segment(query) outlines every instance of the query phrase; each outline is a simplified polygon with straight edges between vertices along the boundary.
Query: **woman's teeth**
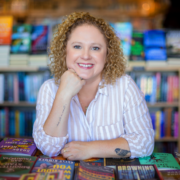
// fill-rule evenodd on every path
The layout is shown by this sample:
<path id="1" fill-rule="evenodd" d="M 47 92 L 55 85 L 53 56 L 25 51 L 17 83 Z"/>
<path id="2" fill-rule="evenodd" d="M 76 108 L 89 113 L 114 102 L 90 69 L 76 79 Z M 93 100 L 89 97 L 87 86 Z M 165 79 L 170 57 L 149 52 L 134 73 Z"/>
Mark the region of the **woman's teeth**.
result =
<path id="1" fill-rule="evenodd" d="M 94 65 L 90 64 L 92 65 L 79 64 L 79 66 L 84 67 L 92 67 Z"/>

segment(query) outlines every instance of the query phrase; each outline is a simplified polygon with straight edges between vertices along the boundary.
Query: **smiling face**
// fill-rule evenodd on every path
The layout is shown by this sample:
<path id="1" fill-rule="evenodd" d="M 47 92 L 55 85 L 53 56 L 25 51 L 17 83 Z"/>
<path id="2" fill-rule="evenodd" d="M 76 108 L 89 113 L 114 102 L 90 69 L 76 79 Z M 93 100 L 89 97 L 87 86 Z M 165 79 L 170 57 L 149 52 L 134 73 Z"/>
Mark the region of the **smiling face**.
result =
<path id="1" fill-rule="evenodd" d="M 66 60 L 67 68 L 75 70 L 77 74 L 85 80 L 88 81 L 94 81 L 96 80 L 100 82 L 101 80 L 101 73 L 104 67 L 106 61 L 107 47 L 107 46 L 104 35 L 102 34 L 98 28 L 93 25 L 83 24 L 83 25 L 76 27 L 71 33 L 67 42 L 66 53 Z"/>

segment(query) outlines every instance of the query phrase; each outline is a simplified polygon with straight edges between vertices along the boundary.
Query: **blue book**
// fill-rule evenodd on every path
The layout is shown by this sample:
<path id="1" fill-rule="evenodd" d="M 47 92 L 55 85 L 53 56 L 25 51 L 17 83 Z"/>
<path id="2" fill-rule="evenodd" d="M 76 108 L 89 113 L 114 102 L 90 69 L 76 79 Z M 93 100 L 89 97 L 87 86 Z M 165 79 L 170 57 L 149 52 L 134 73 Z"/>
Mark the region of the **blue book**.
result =
<path id="1" fill-rule="evenodd" d="M 157 61 L 157 60 L 160 61 L 166 61 L 167 59 L 167 55 L 166 50 L 165 48 L 157 47 L 146 47 L 145 50 L 145 60 L 147 61 L 149 60 L 154 61 L 152 60 Z"/>
<path id="2" fill-rule="evenodd" d="M 153 129 L 155 130 L 156 129 L 155 126 L 156 116 L 155 118 L 155 113 L 151 113 L 150 116 L 152 121 Z"/>
<path id="3" fill-rule="evenodd" d="M 165 135 L 165 115 L 163 111 L 161 111 L 160 125 L 160 136 L 162 139 Z"/>
<path id="4" fill-rule="evenodd" d="M 163 48 L 161 47 L 165 48 L 166 46 L 166 39 L 165 32 L 162 30 L 147 30 L 149 31 L 145 31 L 144 34 L 144 46 L 149 47 L 159 47 Z"/>
<path id="5" fill-rule="evenodd" d="M 15 125 L 15 112 L 14 111 L 10 111 L 9 114 L 9 135 L 11 136 L 15 136 L 15 127 L 14 129 Z"/>
<path id="6" fill-rule="evenodd" d="M 157 88 L 157 84 L 156 77 L 154 76 L 152 76 L 152 92 L 150 97 L 150 101 L 151 103 L 155 103 L 156 101 L 156 96 Z"/>

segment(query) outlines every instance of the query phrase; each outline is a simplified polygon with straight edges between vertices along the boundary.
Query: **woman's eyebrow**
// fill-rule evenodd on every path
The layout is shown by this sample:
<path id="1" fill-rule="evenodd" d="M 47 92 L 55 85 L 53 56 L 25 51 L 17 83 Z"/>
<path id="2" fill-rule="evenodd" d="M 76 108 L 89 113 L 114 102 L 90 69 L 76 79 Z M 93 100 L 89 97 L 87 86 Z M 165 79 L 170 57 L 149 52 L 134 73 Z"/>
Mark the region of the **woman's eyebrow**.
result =
<path id="1" fill-rule="evenodd" d="M 98 43 L 90 43 L 90 45 L 98 45 L 102 47 L 102 45 Z M 76 44 L 76 43 L 80 44 L 84 44 L 81 42 L 76 41 L 71 43 L 72 44 Z"/>

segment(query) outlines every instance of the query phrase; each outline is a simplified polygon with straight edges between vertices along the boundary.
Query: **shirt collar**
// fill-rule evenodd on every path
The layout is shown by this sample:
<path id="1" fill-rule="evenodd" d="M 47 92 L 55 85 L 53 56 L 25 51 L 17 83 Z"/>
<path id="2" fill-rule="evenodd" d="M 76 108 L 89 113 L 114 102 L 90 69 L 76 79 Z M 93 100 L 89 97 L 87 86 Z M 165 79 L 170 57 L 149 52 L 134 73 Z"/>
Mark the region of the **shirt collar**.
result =
<path id="1" fill-rule="evenodd" d="M 104 84 L 104 87 L 102 89 L 101 86 L 103 84 L 103 80 L 99 83 L 98 92 L 107 96 L 108 96 L 108 85 Z"/>

